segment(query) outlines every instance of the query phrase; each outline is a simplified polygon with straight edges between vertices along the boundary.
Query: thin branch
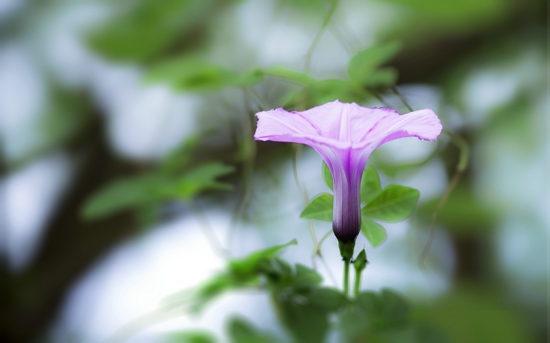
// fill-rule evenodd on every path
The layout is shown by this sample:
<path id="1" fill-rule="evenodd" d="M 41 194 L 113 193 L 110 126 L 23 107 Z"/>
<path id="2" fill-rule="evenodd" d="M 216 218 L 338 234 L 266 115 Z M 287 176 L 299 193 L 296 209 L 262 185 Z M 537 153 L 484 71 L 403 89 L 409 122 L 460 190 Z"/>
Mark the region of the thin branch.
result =
<path id="1" fill-rule="evenodd" d="M 229 256 L 228 252 L 223 246 L 221 242 L 217 236 L 206 214 L 197 200 L 195 200 L 189 203 L 189 208 L 192 214 L 193 214 L 212 249 L 221 257 L 226 258 Z"/>
<path id="2" fill-rule="evenodd" d="M 325 30 L 338 6 L 339 0 L 333 0 L 330 8 L 327 14 L 324 19 L 321 27 L 317 33 L 305 56 L 305 61 L 304 70 L 305 74 L 309 74 L 311 59 L 312 55 L 316 48 L 323 34 L 324 30 Z"/>
<path id="3" fill-rule="evenodd" d="M 414 111 L 413 109 L 406 100 L 406 98 L 399 92 L 395 86 L 391 87 L 391 88 L 395 95 L 397 95 L 402 102 L 407 108 L 410 112 Z"/>
<path id="4" fill-rule="evenodd" d="M 421 253 L 418 260 L 418 265 L 423 268 L 424 265 L 424 261 L 434 240 L 437 218 L 444 205 L 447 201 L 452 191 L 458 183 L 461 176 L 467 167 L 469 158 L 469 144 L 461 137 L 452 133 L 445 131 L 451 138 L 451 142 L 459 149 L 459 160 L 456 167 L 455 173 L 443 196 L 437 205 L 436 209 L 432 215 L 431 223 L 428 240 Z"/>

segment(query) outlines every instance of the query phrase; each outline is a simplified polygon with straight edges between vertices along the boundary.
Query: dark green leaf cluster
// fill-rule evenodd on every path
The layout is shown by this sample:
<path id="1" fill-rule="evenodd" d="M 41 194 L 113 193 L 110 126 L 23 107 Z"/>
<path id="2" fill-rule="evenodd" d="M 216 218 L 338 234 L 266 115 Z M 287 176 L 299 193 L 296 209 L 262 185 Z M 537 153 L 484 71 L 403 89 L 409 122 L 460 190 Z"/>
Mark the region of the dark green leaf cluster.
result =
<path id="1" fill-rule="evenodd" d="M 413 322 L 407 302 L 395 292 L 385 289 L 381 293 L 365 292 L 359 294 L 356 298 L 350 299 L 339 290 L 322 285 L 322 277 L 314 270 L 300 264 L 292 266 L 279 257 L 282 250 L 291 245 L 297 244 L 295 240 L 288 243 L 253 252 L 244 258 L 230 260 L 225 271 L 216 275 L 193 291 L 175 295 L 166 300 L 170 307 L 183 306 L 193 312 L 201 311 L 215 299 L 223 293 L 240 289 L 260 289 L 268 293 L 280 322 L 286 329 L 295 343 L 312 343 L 323 342 L 330 330 L 337 330 L 342 342 L 436 342 L 442 342 L 440 335 L 432 329 L 424 327 Z M 234 317 L 228 321 L 227 334 L 230 342 L 241 343 L 277 342 L 280 341 L 270 334 L 259 330 L 242 318 Z M 217 342 L 212 336 L 205 332 L 192 331 L 172 335 L 170 342 Z M 363 250 L 359 257 L 364 263 L 357 265 L 355 269 L 362 270 L 366 265 L 366 255 Z"/>
<path id="2" fill-rule="evenodd" d="M 420 194 L 418 190 L 409 187 L 397 185 L 389 185 L 382 190 L 379 177 L 374 167 L 370 166 L 364 169 L 362 178 L 360 192 L 361 201 L 363 205 L 362 212 L 362 220 L 361 231 L 371 243 L 375 247 L 383 243 L 386 238 L 386 233 L 383 227 L 373 220 L 388 222 L 396 222 L 404 220 L 412 214 L 415 208 Z M 306 207 L 299 217 L 304 218 L 313 219 L 330 222 L 332 221 L 333 201 L 333 195 L 326 193 L 322 193 L 313 199 Z M 326 163 L 323 163 L 323 177 L 328 187 L 333 190 L 332 176 Z"/>

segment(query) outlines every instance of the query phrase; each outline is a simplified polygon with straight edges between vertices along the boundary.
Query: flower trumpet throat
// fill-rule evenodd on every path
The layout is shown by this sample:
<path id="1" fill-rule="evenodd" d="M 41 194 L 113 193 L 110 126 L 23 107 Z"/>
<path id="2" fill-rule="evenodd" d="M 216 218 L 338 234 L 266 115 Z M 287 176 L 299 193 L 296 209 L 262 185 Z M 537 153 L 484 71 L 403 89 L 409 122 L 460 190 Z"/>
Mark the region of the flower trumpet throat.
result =
<path id="1" fill-rule="evenodd" d="M 254 138 L 258 140 L 306 144 L 316 150 L 324 159 L 332 173 L 334 186 L 333 231 L 340 242 L 347 243 L 354 242 L 360 231 L 361 223 L 361 215 L 360 186 L 364 168 L 369 157 L 374 150 L 385 143 L 399 138 L 414 137 L 424 140 L 435 140 L 442 130 L 442 126 L 436 114 L 430 109 L 417 110 L 401 116 L 396 110 L 389 108 L 366 108 L 353 103 L 343 103 L 335 101 L 301 112 L 294 111 L 288 112 L 281 108 L 257 113 L 258 121 L 257 128 Z"/>

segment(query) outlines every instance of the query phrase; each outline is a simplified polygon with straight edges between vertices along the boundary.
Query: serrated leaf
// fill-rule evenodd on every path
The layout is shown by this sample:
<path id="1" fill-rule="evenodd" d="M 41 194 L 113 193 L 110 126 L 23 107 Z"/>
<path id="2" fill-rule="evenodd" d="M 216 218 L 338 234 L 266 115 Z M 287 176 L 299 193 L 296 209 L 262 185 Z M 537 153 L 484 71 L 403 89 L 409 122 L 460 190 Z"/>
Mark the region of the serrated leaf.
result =
<path id="1" fill-rule="evenodd" d="M 383 44 L 377 45 L 368 48 L 355 55 L 350 61 L 348 68 L 349 77 L 356 82 L 363 84 L 372 83 L 372 80 L 370 80 L 373 76 L 383 81 L 388 81 L 388 72 L 383 72 L 376 75 L 374 74 L 377 68 L 390 60 L 400 49 L 400 44 L 396 42 L 391 42 Z"/>
<path id="2" fill-rule="evenodd" d="M 418 190 L 408 187 L 397 185 L 389 185 L 366 205 L 362 210 L 363 217 L 364 216 L 371 219 L 389 222 L 396 222 L 404 220 L 411 215 L 414 210 L 420 194 Z"/>
<path id="3" fill-rule="evenodd" d="M 322 168 L 323 179 L 324 179 L 326 185 L 332 190 L 333 190 L 333 179 L 332 174 L 328 166 L 325 161 L 323 161 Z"/>
<path id="4" fill-rule="evenodd" d="M 364 170 L 362 178 L 360 189 L 360 193 L 361 201 L 365 203 L 368 202 L 379 194 L 381 190 L 380 181 L 378 174 L 374 167 L 369 166 Z"/>
<path id="5" fill-rule="evenodd" d="M 366 218 L 362 218 L 361 229 L 362 232 L 372 245 L 374 247 L 378 246 L 386 240 L 387 236 L 385 229 L 381 225 Z"/>
<path id="6" fill-rule="evenodd" d="M 312 201 L 311 201 L 300 215 L 300 218 L 314 219 L 323 221 L 332 222 L 333 198 L 331 194 L 324 193 L 314 198 Z"/>

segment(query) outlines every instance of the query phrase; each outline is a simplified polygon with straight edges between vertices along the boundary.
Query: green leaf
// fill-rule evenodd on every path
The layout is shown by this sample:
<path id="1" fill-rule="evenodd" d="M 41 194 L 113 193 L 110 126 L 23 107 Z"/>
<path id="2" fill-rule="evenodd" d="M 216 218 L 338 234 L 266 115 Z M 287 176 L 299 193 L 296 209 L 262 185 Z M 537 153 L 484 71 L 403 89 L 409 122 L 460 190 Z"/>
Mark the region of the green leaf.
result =
<path id="1" fill-rule="evenodd" d="M 361 182 L 360 191 L 360 195 L 361 201 L 366 203 L 375 197 L 380 193 L 381 189 L 379 176 L 374 167 L 369 166 L 364 170 Z"/>
<path id="2" fill-rule="evenodd" d="M 333 79 L 329 79 L 313 82 L 297 94 L 294 103 L 298 104 L 302 103 L 302 107 L 305 103 L 306 107 L 311 107 L 323 104 L 338 99 L 343 102 L 358 102 L 365 99 L 365 92 L 355 83 L 349 80 Z"/>
<path id="3" fill-rule="evenodd" d="M 280 245 L 257 251 L 250 254 L 245 258 L 237 259 L 230 260 L 228 267 L 231 273 L 239 276 L 240 277 L 246 277 L 257 272 L 261 266 L 262 263 L 268 259 L 273 257 L 277 254 L 283 249 L 289 246 L 297 244 L 297 240 L 293 238 L 293 240 L 285 244 Z"/>
<path id="4" fill-rule="evenodd" d="M 153 202 L 158 197 L 158 190 L 165 186 L 166 180 L 156 175 L 147 175 L 143 176 L 118 180 L 114 181 L 91 196 L 85 203 L 81 213 L 86 220 L 102 218 L 118 211 L 127 209 Z"/>
<path id="5" fill-rule="evenodd" d="M 309 85 L 313 84 L 318 81 L 303 73 L 296 72 L 290 71 L 282 67 L 275 66 L 263 70 L 263 73 L 268 76 L 272 76 L 284 79 L 291 82 L 303 85 Z"/>
<path id="6" fill-rule="evenodd" d="M 363 217 L 364 216 L 371 219 L 389 222 L 396 222 L 404 220 L 411 215 L 414 210 L 420 194 L 418 190 L 404 186 L 394 185 L 389 185 L 366 205 L 362 210 Z"/>
<path id="7" fill-rule="evenodd" d="M 348 304 L 348 298 L 340 291 L 336 289 L 332 288 L 324 287 L 319 288 L 314 288 L 309 292 L 305 294 L 306 298 L 309 300 L 312 305 L 326 311 L 330 312 L 334 312 L 342 308 Z"/>
<path id="8" fill-rule="evenodd" d="M 437 222 L 443 225 L 446 230 L 451 231 L 455 236 L 476 234 L 483 230 L 486 232 L 496 229 L 499 216 L 499 212 L 495 205 L 488 202 L 483 202 L 474 194 L 465 187 L 456 187 L 450 195 L 438 215 Z M 439 202 L 441 198 L 437 198 L 422 203 L 417 210 L 418 218 L 425 223 L 430 223 Z"/>
<path id="9" fill-rule="evenodd" d="M 371 88 L 380 87 L 389 87 L 395 85 L 397 81 L 398 77 L 398 73 L 396 69 L 389 67 L 385 67 L 387 68 L 382 68 L 372 72 L 366 79 L 363 84 L 368 87 L 373 87 Z"/>
<path id="10" fill-rule="evenodd" d="M 385 229 L 380 225 L 366 218 L 362 218 L 361 227 L 362 232 L 372 245 L 374 247 L 378 246 L 386 240 L 387 235 Z"/>
<path id="11" fill-rule="evenodd" d="M 228 190 L 232 189 L 232 185 L 220 182 L 216 180 L 217 178 L 228 174 L 234 172 L 234 167 L 225 165 L 218 162 L 211 162 L 198 166 L 186 173 L 174 183 L 172 190 L 167 191 L 168 194 L 176 196 L 179 200 L 189 200 L 200 192 L 207 190 Z"/>
<path id="12" fill-rule="evenodd" d="M 229 320 L 228 327 L 229 342 L 233 343 L 274 343 L 278 341 L 275 338 L 268 334 L 261 332 L 252 326 L 252 324 L 244 319 L 239 317 L 234 317 Z"/>
<path id="13" fill-rule="evenodd" d="M 146 62 L 170 53 L 176 48 L 187 51 L 200 45 L 207 36 L 206 33 L 212 21 L 216 20 L 216 14 L 222 13 L 232 1 L 204 0 L 200 1 L 178 0 L 153 1 L 147 0 L 123 0 L 113 2 L 113 15 L 89 34 L 86 40 L 91 48 L 110 59 L 121 61 Z"/>
<path id="14" fill-rule="evenodd" d="M 368 48 L 355 55 L 350 61 L 348 68 L 349 77 L 356 82 L 363 84 L 372 82 L 371 78 L 373 77 L 387 81 L 389 76 L 385 75 L 382 76 L 374 74 L 377 68 L 390 60 L 400 49 L 400 44 L 397 42 L 391 42 L 383 44 L 377 45 Z M 386 74 L 389 72 L 383 72 Z"/>
<path id="15" fill-rule="evenodd" d="M 301 296 L 292 295 L 285 297 L 279 297 L 274 299 L 282 323 L 289 331 L 295 342 L 306 343 L 316 343 L 323 342 L 329 326 L 328 317 L 328 312 L 321 309 L 304 300 Z"/>
<path id="16" fill-rule="evenodd" d="M 332 190 L 333 190 L 333 179 L 332 174 L 328 166 L 325 161 L 323 161 L 322 168 L 323 178 L 327 186 Z"/>
<path id="17" fill-rule="evenodd" d="M 400 295 L 393 291 L 388 289 L 384 289 L 378 294 L 371 292 L 363 292 L 358 295 L 356 301 L 357 303 L 367 314 L 371 318 L 373 326 L 380 329 L 383 328 L 393 328 L 405 324 L 409 317 L 410 309 L 408 304 Z"/>
<path id="18" fill-rule="evenodd" d="M 216 178 L 232 172 L 235 168 L 216 162 L 199 165 L 178 178 L 158 173 L 153 173 L 138 177 L 116 180 L 93 194 L 85 203 L 82 209 L 82 216 L 87 220 L 103 218 L 116 212 L 133 208 L 152 205 L 159 202 L 171 200 L 179 200 L 188 201 L 201 192 L 207 190 L 224 190 L 231 189 L 231 185 L 217 181 Z"/>
<path id="19" fill-rule="evenodd" d="M 321 283 L 323 279 L 320 274 L 316 272 L 316 271 L 301 264 L 296 264 L 296 272 L 293 286 L 298 289 L 303 288 L 309 288 L 317 285 Z"/>
<path id="20" fill-rule="evenodd" d="M 179 332 L 170 334 L 167 340 L 168 343 L 213 343 L 217 342 L 217 341 L 212 334 L 206 331 L 200 330 L 189 330 L 191 331 Z"/>
<path id="21" fill-rule="evenodd" d="M 174 149 L 170 152 L 166 158 L 161 162 L 160 169 L 163 174 L 173 175 L 180 172 L 189 165 L 193 152 L 197 147 L 200 141 L 199 136 L 195 134 L 193 134 Z"/>
<path id="22" fill-rule="evenodd" d="M 153 66 L 145 77 L 145 82 L 165 82 L 169 84 L 176 90 L 195 91 L 199 92 L 215 90 L 230 86 L 248 86 L 262 81 L 263 77 L 261 71 L 254 69 L 249 71 L 242 75 L 236 72 L 214 64 L 209 63 L 202 57 L 191 55 L 183 55 L 185 56 L 170 59 Z"/>
<path id="23" fill-rule="evenodd" d="M 306 207 L 300 215 L 300 218 L 314 219 L 323 221 L 332 222 L 333 199 L 332 195 L 327 193 L 323 193 L 313 199 Z"/>
<path id="24" fill-rule="evenodd" d="M 296 238 L 288 243 L 256 251 L 243 258 L 237 259 L 231 259 L 228 263 L 226 270 L 214 276 L 195 289 L 191 292 L 183 292 L 184 297 L 177 295 L 170 297 L 167 302 L 175 304 L 180 303 L 186 304 L 191 312 L 199 312 L 212 301 L 224 293 L 234 289 L 240 289 L 258 285 L 259 276 L 267 274 L 266 266 L 269 260 L 274 258 L 281 250 L 289 246 L 297 244 Z M 267 270 L 271 271 L 274 269 L 270 268 Z"/>

